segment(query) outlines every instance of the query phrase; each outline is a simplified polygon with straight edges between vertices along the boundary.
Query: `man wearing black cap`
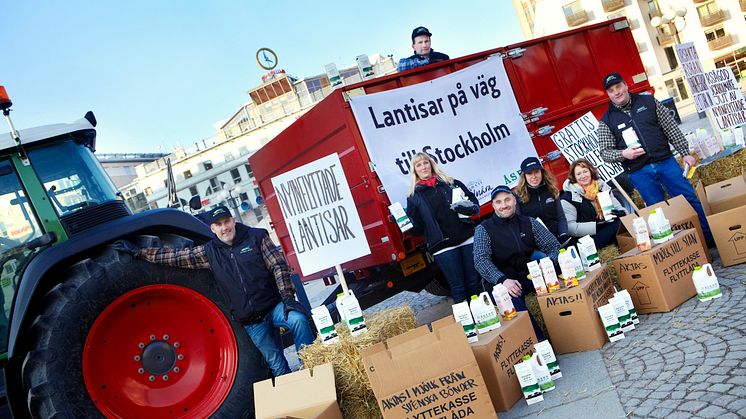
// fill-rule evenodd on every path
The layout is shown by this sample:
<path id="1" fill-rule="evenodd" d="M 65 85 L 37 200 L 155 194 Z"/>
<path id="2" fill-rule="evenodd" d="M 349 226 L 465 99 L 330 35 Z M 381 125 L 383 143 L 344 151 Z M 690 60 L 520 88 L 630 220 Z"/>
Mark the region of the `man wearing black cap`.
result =
<path id="1" fill-rule="evenodd" d="M 516 199 L 509 187 L 501 185 L 492 190 L 491 197 L 494 215 L 476 227 L 474 237 L 474 259 L 476 269 L 485 280 L 493 284 L 501 283 L 507 288 L 517 311 L 527 311 L 524 296 L 534 289 L 532 283 L 528 278 L 528 269 L 527 264 L 536 250 L 541 251 L 556 263 L 559 253 L 560 245 L 556 238 L 536 219 L 516 213 Z M 543 334 L 532 317 L 532 322 L 538 339 L 543 340 Z"/>
<path id="2" fill-rule="evenodd" d="M 308 322 L 306 311 L 294 298 L 295 291 L 290 278 L 290 269 L 283 255 L 278 251 L 265 229 L 249 227 L 236 221 L 226 206 L 219 206 L 209 211 L 206 218 L 214 235 L 212 240 L 202 245 L 184 249 L 162 248 L 148 248 L 138 249 L 128 242 L 118 241 L 118 250 L 132 254 L 151 263 L 191 269 L 211 269 L 221 293 L 226 299 L 232 316 L 244 325 L 248 334 L 267 362 L 274 377 L 291 372 L 282 349 L 274 339 L 274 329 L 280 327 L 292 331 L 297 350 L 313 342 L 314 334 Z"/>
<path id="3" fill-rule="evenodd" d="M 449 56 L 445 54 L 434 51 L 431 47 L 431 34 L 427 28 L 421 26 L 414 29 L 411 36 L 413 49 L 415 54 L 407 58 L 402 58 L 399 62 L 397 68 L 399 72 L 430 64 L 433 63 L 448 60 Z"/>
<path id="4" fill-rule="evenodd" d="M 673 156 L 670 148 L 671 144 L 681 156 L 684 164 L 693 167 L 696 163 L 696 159 L 690 155 L 687 142 L 669 110 L 651 95 L 630 93 L 627 84 L 619 73 L 610 73 L 603 80 L 603 86 L 611 101 L 606 112 L 599 121 L 598 132 L 600 154 L 604 161 L 611 163 L 620 162 L 634 185 L 647 205 L 652 205 L 664 200 L 664 188 L 670 198 L 681 195 L 690 203 L 697 213 L 707 242 L 712 243 L 712 235 L 701 204 L 691 185 L 682 174 L 682 168 Z"/>

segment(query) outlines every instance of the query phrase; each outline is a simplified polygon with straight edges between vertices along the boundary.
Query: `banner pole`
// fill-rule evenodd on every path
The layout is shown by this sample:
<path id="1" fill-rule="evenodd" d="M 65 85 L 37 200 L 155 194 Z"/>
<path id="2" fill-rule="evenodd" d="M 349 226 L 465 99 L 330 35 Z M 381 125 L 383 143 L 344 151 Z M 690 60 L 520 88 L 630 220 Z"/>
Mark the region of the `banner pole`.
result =
<path id="1" fill-rule="evenodd" d="M 335 266 L 340 283 L 342 287 L 343 293 L 347 294 L 348 290 L 348 288 L 342 269 L 340 264 L 336 264 Z"/>
<path id="2" fill-rule="evenodd" d="M 626 192 L 619 184 L 616 179 L 617 178 L 612 178 L 611 181 L 614 184 L 618 191 L 620 191 L 624 198 L 629 202 L 633 209 L 634 209 L 635 213 L 639 215 L 639 209 L 631 198 Z"/>

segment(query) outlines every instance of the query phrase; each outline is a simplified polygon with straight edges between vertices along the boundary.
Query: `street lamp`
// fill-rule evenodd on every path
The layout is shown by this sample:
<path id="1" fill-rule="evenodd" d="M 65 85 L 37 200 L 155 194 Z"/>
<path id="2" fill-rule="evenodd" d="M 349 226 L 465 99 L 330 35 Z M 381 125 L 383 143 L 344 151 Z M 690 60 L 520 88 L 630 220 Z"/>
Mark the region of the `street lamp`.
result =
<path id="1" fill-rule="evenodd" d="M 221 190 L 218 195 L 218 198 L 223 201 L 227 201 L 232 209 L 234 213 L 235 218 L 240 221 L 241 218 L 236 201 L 242 189 L 240 185 L 232 185 L 234 186 L 227 187 Z"/>
<path id="2" fill-rule="evenodd" d="M 687 9 L 683 6 L 679 5 L 675 7 L 668 5 L 668 10 L 661 16 L 656 16 L 650 19 L 651 25 L 656 28 L 668 25 L 675 38 L 677 44 L 681 44 L 679 33 L 685 29 L 686 25 L 686 19 Z M 683 27 L 679 30 L 678 23 L 679 21 L 683 22 Z"/>

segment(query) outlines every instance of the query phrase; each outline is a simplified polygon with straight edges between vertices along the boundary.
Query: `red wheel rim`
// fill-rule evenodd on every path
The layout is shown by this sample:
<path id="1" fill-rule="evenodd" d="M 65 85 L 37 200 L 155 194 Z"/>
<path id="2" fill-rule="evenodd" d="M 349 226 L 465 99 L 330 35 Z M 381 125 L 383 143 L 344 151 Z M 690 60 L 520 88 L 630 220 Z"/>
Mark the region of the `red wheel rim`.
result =
<path id="1" fill-rule="evenodd" d="M 217 306 L 204 296 L 190 289 L 174 285 L 151 285 L 128 292 L 115 300 L 97 318 L 88 335 L 83 353 L 83 373 L 87 391 L 97 407 L 105 416 L 122 418 L 207 417 L 216 411 L 226 398 L 234 382 L 238 360 L 237 344 L 229 322 Z"/>

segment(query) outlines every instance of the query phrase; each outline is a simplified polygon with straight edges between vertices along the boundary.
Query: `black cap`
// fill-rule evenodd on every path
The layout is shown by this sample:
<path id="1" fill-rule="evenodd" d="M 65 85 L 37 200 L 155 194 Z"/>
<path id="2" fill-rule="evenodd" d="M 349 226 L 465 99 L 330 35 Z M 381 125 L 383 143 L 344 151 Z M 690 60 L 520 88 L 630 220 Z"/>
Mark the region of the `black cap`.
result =
<path id="1" fill-rule="evenodd" d="M 413 42 L 416 37 L 419 36 L 423 35 L 432 36 L 428 29 L 422 26 L 421 26 L 414 29 L 411 37 Z"/>
<path id="2" fill-rule="evenodd" d="M 529 157 L 524 159 L 520 166 L 521 172 L 526 173 L 537 169 L 541 169 L 542 167 L 540 160 L 536 157 Z"/>
<path id="3" fill-rule="evenodd" d="M 605 90 L 616 84 L 623 82 L 624 82 L 624 80 L 620 74 L 615 72 L 616 73 L 611 73 L 605 76 L 603 80 L 603 85 Z"/>
<path id="4" fill-rule="evenodd" d="M 233 217 L 229 210 L 226 206 L 221 205 L 216 207 L 208 212 L 207 221 L 211 224 L 215 223 L 219 219 L 223 217 Z"/>
<path id="5" fill-rule="evenodd" d="M 491 200 L 494 200 L 495 196 L 499 193 L 501 192 L 512 193 L 511 189 L 508 186 L 504 185 L 499 185 L 492 190 L 491 195 Z"/>

